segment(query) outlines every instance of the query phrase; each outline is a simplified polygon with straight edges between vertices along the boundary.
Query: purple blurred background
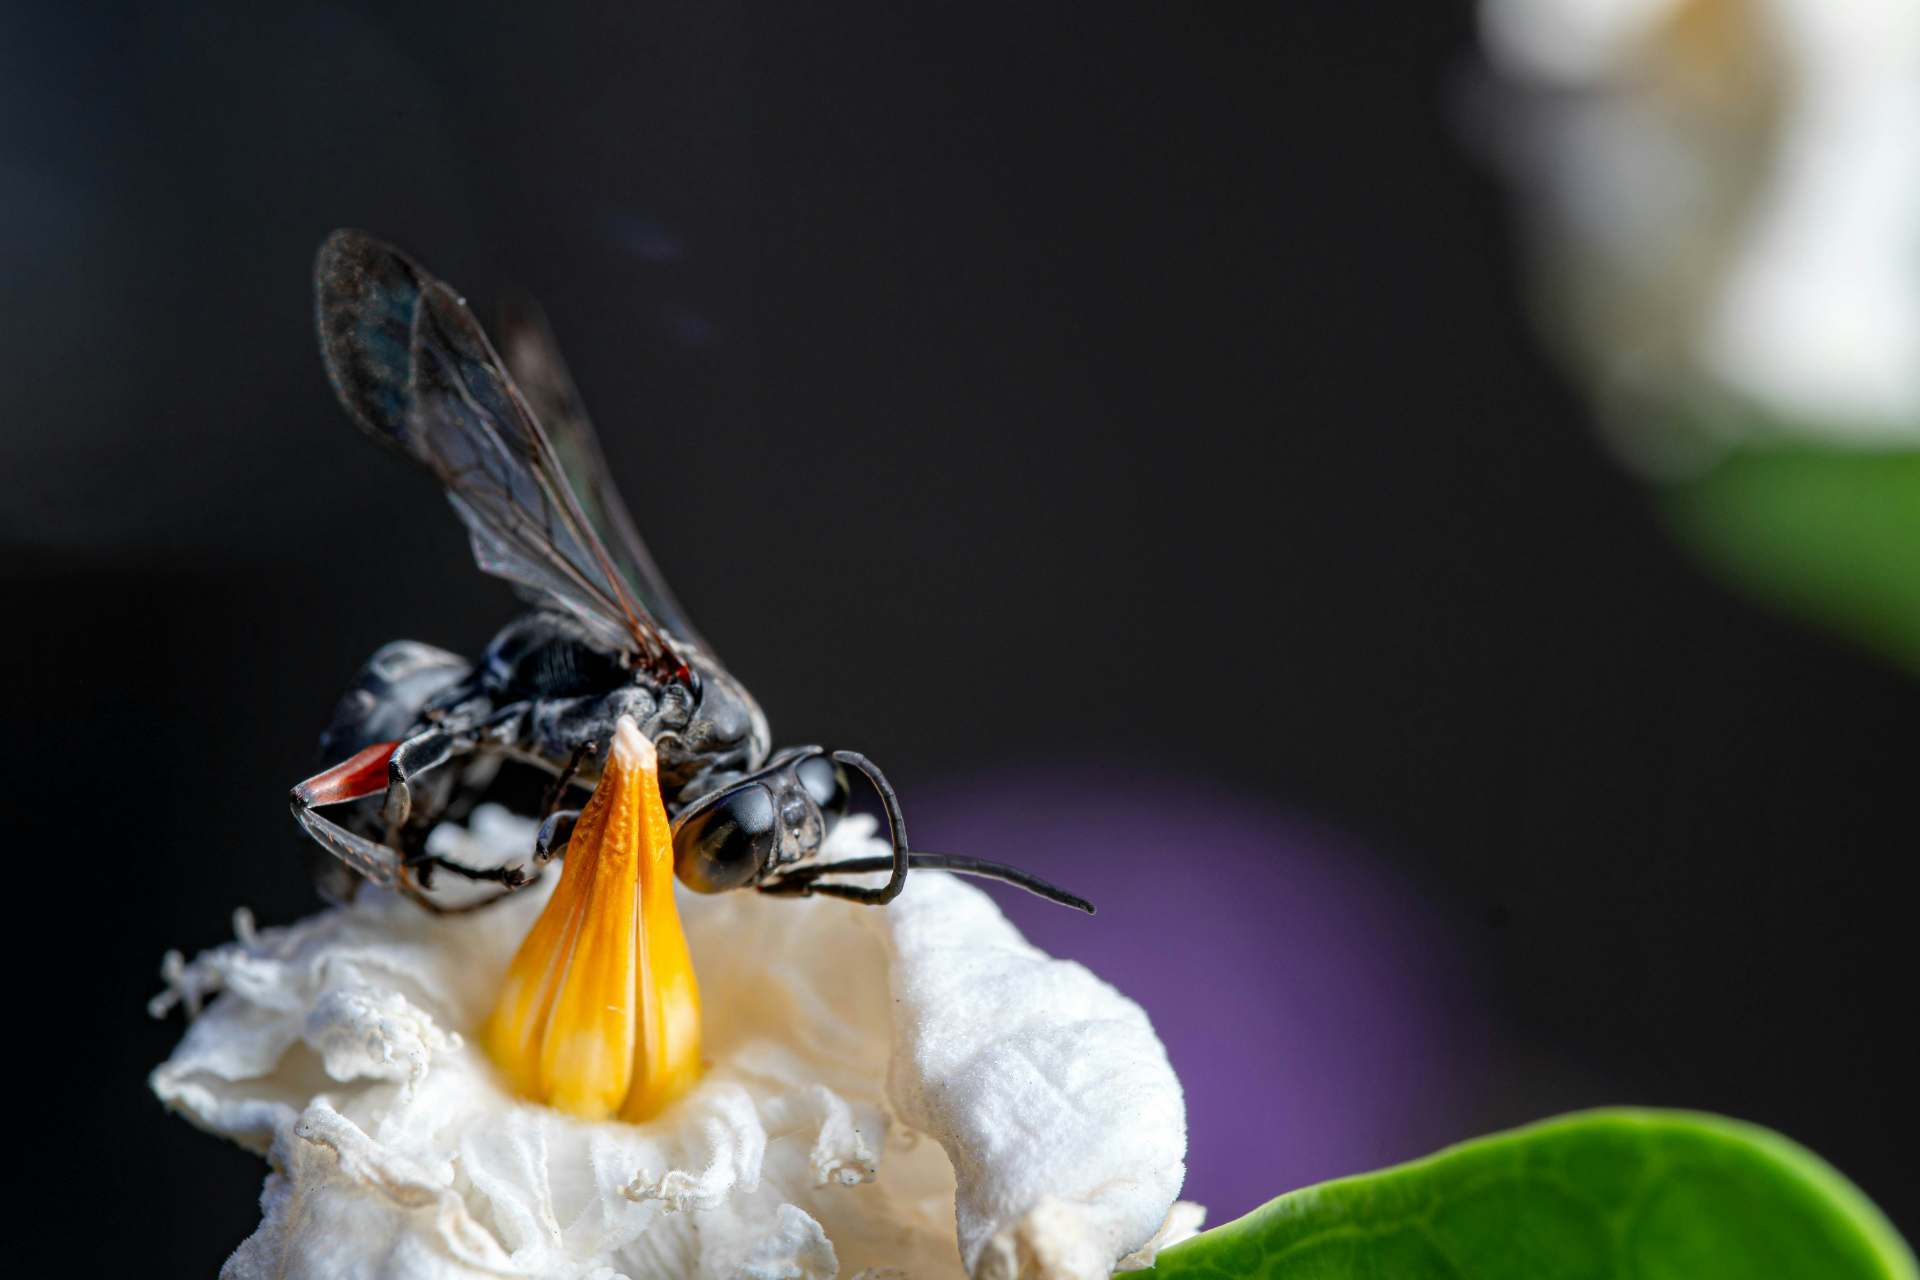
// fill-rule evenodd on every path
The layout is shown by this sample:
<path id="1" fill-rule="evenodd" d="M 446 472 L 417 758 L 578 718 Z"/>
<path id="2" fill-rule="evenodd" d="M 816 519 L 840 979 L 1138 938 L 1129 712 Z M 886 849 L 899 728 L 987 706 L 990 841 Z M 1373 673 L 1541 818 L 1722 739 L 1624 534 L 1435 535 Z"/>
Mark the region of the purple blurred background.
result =
<path id="1" fill-rule="evenodd" d="M 1195 780 L 1082 766 L 990 773 L 916 792 L 909 817 L 916 846 L 1005 860 L 1034 870 L 1095 901 L 1099 915 L 1090 919 L 1002 885 L 990 890 L 1032 942 L 1053 954 L 1079 960 L 1146 1007 L 1186 1089 L 1190 1131 L 1187 1196 L 1208 1206 L 1210 1223 L 1225 1221 L 1286 1190 L 1426 1153 L 1469 1134 L 1469 1118 L 1491 1110 L 1489 1067 L 1504 1037 L 1482 998 L 1470 935 L 1403 877 L 1340 833 L 1276 807 Z"/>

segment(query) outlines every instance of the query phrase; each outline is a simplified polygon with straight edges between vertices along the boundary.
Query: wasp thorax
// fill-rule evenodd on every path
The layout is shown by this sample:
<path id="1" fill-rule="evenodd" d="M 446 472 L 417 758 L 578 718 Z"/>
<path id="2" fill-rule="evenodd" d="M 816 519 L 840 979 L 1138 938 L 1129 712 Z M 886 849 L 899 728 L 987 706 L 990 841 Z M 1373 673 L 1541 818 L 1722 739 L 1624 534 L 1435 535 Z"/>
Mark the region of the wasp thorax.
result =
<path id="1" fill-rule="evenodd" d="M 587 1118 L 646 1119 L 687 1089 L 699 1075 L 701 1017 L 697 985 L 674 899 L 672 837 L 658 783 L 656 753 L 630 717 L 619 719 L 600 781 L 574 828 L 559 884 L 511 964 L 484 1036 L 492 1056 L 521 1095 Z"/>

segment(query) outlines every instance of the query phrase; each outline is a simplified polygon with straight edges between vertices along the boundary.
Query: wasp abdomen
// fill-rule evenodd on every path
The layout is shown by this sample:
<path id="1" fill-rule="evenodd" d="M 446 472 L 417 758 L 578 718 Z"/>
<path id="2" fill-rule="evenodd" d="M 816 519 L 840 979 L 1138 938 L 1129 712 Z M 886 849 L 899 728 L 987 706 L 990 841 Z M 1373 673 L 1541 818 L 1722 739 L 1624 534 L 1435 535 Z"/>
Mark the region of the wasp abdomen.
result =
<path id="1" fill-rule="evenodd" d="M 320 742 L 320 758 L 328 764 L 345 759 L 373 743 L 404 738 L 414 729 L 423 708 L 434 698 L 465 681 L 473 668 L 460 656 L 421 642 L 401 640 L 385 644 L 369 658 L 336 706 Z"/>

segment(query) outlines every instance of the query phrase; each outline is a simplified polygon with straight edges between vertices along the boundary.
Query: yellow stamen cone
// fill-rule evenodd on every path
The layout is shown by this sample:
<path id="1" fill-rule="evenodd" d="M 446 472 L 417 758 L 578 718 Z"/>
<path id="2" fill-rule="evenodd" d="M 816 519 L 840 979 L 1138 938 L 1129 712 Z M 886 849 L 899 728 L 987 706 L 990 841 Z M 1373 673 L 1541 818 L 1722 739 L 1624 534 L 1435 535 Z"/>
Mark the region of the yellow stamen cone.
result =
<path id="1" fill-rule="evenodd" d="M 585 1118 L 647 1119 L 687 1089 L 699 1075 L 700 1017 L 697 985 L 674 899 L 671 832 L 658 784 L 656 752 L 629 717 L 620 719 L 601 780 L 576 824 L 565 859 L 559 885 L 513 959 L 483 1039 L 517 1093 Z"/>

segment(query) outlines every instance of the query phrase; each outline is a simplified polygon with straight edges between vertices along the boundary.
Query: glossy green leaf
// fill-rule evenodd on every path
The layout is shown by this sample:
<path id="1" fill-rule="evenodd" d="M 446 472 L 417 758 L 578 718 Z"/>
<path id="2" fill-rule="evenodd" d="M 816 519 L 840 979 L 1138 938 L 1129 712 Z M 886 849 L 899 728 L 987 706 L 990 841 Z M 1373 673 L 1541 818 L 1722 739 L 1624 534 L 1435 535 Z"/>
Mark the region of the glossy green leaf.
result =
<path id="1" fill-rule="evenodd" d="M 1262 1277 L 1268 1280 L 1762 1280 L 1916 1280 L 1914 1257 L 1890 1225 L 1857 1189 L 1813 1154 L 1770 1131 L 1702 1114 L 1615 1110 L 1577 1114 L 1453 1147 L 1411 1164 L 1298 1191 L 1163 1253 L 1147 1275 L 1158 1280 Z"/>

